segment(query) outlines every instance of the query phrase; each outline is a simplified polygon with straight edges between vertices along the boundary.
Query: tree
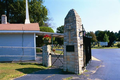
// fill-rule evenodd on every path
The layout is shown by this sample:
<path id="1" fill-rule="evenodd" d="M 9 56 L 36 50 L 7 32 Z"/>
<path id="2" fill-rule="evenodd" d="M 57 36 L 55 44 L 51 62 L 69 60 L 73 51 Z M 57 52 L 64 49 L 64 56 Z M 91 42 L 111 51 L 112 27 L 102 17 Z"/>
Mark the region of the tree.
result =
<path id="1" fill-rule="evenodd" d="M 25 7 L 26 9 L 25 4 L 25 0 L 4 0 L 0 1 L 1 6 L 0 4 L 0 15 L 5 14 L 5 9 L 7 13 L 8 21 L 11 23 L 24 23 L 25 21 L 25 9 L 26 11 Z M 47 18 L 48 12 L 46 8 L 43 4 L 43 0 L 31 0 L 29 3 L 29 8 L 30 22 L 33 23 L 38 22 L 40 26 L 44 25 L 45 21 L 47 21 L 48 17 Z M 4 6 L 6 3 L 7 7 Z"/>
<path id="2" fill-rule="evenodd" d="M 106 32 L 103 39 L 104 42 L 109 42 L 109 36 L 107 36 Z"/>
<path id="3" fill-rule="evenodd" d="M 10 8 L 9 17 L 8 16 L 7 14 L 7 16 L 10 23 L 24 23 L 25 21 L 25 9 L 26 11 L 25 6 L 25 0 L 21 1 L 17 1 L 19 0 L 12 2 L 14 3 L 9 4 L 9 10 Z M 8 13 L 8 11 L 6 12 Z"/>
<path id="4" fill-rule="evenodd" d="M 97 37 L 100 31 L 101 30 L 99 30 L 95 31 L 96 38 Z"/>
<path id="5" fill-rule="evenodd" d="M 41 28 L 40 26 L 40 31 L 46 32 L 50 32 L 54 33 L 54 30 L 52 28 L 43 26 Z"/>
<path id="6" fill-rule="evenodd" d="M 117 41 L 120 41 L 120 29 L 117 34 L 116 32 Z"/>
<path id="7" fill-rule="evenodd" d="M 64 25 L 61 26 L 57 28 L 57 33 L 64 33 Z M 56 38 L 55 40 L 57 43 L 58 44 L 63 45 L 63 38 Z"/>
<path id="8" fill-rule="evenodd" d="M 63 45 L 63 38 L 55 38 L 55 42 L 57 42 L 57 44 Z"/>
<path id="9" fill-rule="evenodd" d="M 90 32 L 90 36 L 92 37 L 91 42 L 97 42 L 97 40 L 96 35 L 92 32 Z"/>
<path id="10" fill-rule="evenodd" d="M 4 14 L 6 14 L 8 18 L 9 19 L 9 14 L 11 10 L 10 9 L 10 4 L 14 3 L 13 2 L 13 0 L 0 0 L 0 16 Z M 0 20 L 1 22 L 1 18 Z M 8 20 L 8 21 L 9 21 L 9 20 Z"/>
<path id="11" fill-rule="evenodd" d="M 91 38 L 91 42 L 97 42 L 97 40 L 96 35 L 92 32 L 87 32 L 86 35 L 93 37 Z"/>
<path id="12" fill-rule="evenodd" d="M 113 32 L 109 32 L 111 33 L 107 36 L 109 36 L 109 40 L 110 40 L 108 44 L 108 46 L 112 46 L 114 41 L 117 39 L 114 33 Z"/>
<path id="13" fill-rule="evenodd" d="M 99 41 L 103 41 L 104 33 L 105 35 L 104 31 L 99 31 L 99 32 L 97 36 L 97 40 Z"/>
<path id="14" fill-rule="evenodd" d="M 57 33 L 64 33 L 64 25 L 61 26 L 57 28 Z"/>
<path id="15" fill-rule="evenodd" d="M 118 41 L 120 41 L 120 34 L 118 37 Z"/>
<path id="16" fill-rule="evenodd" d="M 45 6 L 41 5 L 43 4 L 43 1 L 41 0 L 33 0 L 32 2 L 31 0 L 29 7 L 31 8 L 29 8 L 31 15 L 30 13 L 30 18 L 31 22 L 38 22 L 40 26 L 44 25 L 45 21 L 49 20 L 48 19 L 47 14 L 48 16 L 48 12 Z"/>
<path id="17" fill-rule="evenodd" d="M 108 37 L 109 35 L 109 41 L 108 46 L 112 46 L 114 41 L 118 39 L 117 38 L 114 32 L 110 32 L 108 29 L 108 31 L 106 30 L 104 31 L 96 31 L 97 36 L 97 40 L 100 41 L 104 41 L 104 39 L 105 33 Z"/>

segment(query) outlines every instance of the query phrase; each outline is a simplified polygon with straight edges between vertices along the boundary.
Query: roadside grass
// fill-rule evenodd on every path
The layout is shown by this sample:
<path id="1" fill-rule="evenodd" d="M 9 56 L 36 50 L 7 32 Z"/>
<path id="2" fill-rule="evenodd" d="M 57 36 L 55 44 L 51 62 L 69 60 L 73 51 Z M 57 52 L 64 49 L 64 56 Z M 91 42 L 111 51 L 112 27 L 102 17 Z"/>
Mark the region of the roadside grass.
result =
<path id="1" fill-rule="evenodd" d="M 53 49 L 63 49 L 63 47 L 53 47 Z"/>
<path id="2" fill-rule="evenodd" d="M 83 71 L 86 72 L 88 72 L 88 70 Z"/>
<path id="3" fill-rule="evenodd" d="M 94 47 L 96 48 L 91 48 L 94 49 L 114 49 L 119 47 Z"/>
<path id="4" fill-rule="evenodd" d="M 63 51 L 60 51 L 56 50 L 55 53 L 57 54 L 61 54 L 62 53 L 63 55 Z"/>
<path id="5" fill-rule="evenodd" d="M 73 78 L 72 75 L 71 77 L 65 78 L 62 79 L 64 80 L 69 80 Z"/>
<path id="6" fill-rule="evenodd" d="M 27 74 L 37 71 L 46 69 L 48 68 L 41 65 L 42 64 L 34 63 L 0 63 L 0 80 L 12 80 L 13 79 L 24 75 Z"/>
<path id="7" fill-rule="evenodd" d="M 120 42 L 117 42 L 113 44 L 112 47 L 108 47 L 100 46 L 101 45 L 97 46 L 99 45 L 97 44 L 93 46 L 90 47 L 93 49 L 114 49 L 119 47 L 117 46 Z"/>

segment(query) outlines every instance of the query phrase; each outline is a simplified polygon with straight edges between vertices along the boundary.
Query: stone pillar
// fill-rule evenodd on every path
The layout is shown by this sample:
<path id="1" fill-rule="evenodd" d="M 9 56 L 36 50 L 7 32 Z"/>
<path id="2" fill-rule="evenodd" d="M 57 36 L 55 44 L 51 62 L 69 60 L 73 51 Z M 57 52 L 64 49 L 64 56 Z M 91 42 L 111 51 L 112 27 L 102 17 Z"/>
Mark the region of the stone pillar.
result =
<path id="1" fill-rule="evenodd" d="M 82 66 L 83 68 L 83 34 L 82 32 L 80 34 L 80 31 L 82 31 L 82 27 L 82 24 L 81 19 L 77 13 L 74 9 L 73 9 L 69 11 L 65 19 L 64 30 L 64 71 L 67 71 L 72 72 L 77 74 L 81 74 L 83 71 Z"/>
<path id="2" fill-rule="evenodd" d="M 47 67 L 51 66 L 51 57 L 50 52 L 51 54 L 51 46 L 49 45 L 44 45 L 42 48 L 43 52 L 42 53 L 42 64 L 46 66 Z"/>

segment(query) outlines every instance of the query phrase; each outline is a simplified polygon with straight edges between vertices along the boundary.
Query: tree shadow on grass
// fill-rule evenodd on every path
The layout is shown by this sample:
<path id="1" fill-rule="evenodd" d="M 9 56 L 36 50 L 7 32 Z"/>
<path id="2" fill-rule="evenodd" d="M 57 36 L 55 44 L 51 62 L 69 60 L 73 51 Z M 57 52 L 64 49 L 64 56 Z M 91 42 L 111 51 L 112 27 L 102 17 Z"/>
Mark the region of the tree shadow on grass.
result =
<path id="1" fill-rule="evenodd" d="M 16 70 L 21 72 L 25 74 L 27 74 L 32 73 L 37 71 L 44 70 L 44 68 L 19 68 L 21 69 L 16 69 Z"/>
<path id="2" fill-rule="evenodd" d="M 42 66 L 42 64 L 36 63 L 19 63 L 17 64 L 24 65 L 35 65 Z"/>
<path id="3" fill-rule="evenodd" d="M 21 72 L 25 74 L 33 73 L 34 72 L 46 69 L 42 64 L 36 63 L 17 63 L 17 64 L 25 66 L 29 65 L 33 66 L 31 65 L 35 65 L 39 67 L 39 68 L 30 67 L 26 68 L 22 68 L 16 69 L 16 70 Z"/>
<path id="4" fill-rule="evenodd" d="M 33 68 L 35 67 L 31 68 L 24 68 L 16 69 L 16 70 L 21 72 L 25 74 L 31 74 L 29 73 L 33 74 L 73 74 L 75 73 L 67 72 L 63 71 L 63 69 L 56 68 L 46 69 L 45 68 L 42 64 L 34 63 L 19 63 L 17 64 L 24 65 L 33 65 L 42 66 L 39 68 Z M 36 71 L 37 71 L 37 72 L 36 73 Z M 35 73 L 33 73 L 33 72 L 34 72 Z"/>
<path id="5" fill-rule="evenodd" d="M 22 68 L 18 69 L 15 69 L 25 74 L 30 74 L 28 73 L 35 74 L 65 74 L 63 75 L 68 74 L 73 74 L 75 73 L 67 72 L 63 71 L 63 69 L 49 69 L 35 68 Z M 36 71 L 37 71 L 37 72 L 36 73 Z M 35 73 L 32 73 L 33 72 Z"/>

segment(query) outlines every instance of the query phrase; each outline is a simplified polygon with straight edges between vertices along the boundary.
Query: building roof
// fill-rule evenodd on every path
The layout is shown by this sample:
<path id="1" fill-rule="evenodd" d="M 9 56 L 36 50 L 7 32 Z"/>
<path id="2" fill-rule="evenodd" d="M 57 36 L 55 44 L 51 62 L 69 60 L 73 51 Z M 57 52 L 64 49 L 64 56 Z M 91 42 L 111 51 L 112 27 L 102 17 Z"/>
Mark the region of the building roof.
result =
<path id="1" fill-rule="evenodd" d="M 45 32 L 39 31 L 41 32 L 36 33 L 38 34 L 36 35 L 43 36 L 47 34 L 54 37 L 59 37 L 60 38 L 64 37 L 64 34 L 62 33 L 57 33 Z"/>
<path id="2" fill-rule="evenodd" d="M 6 33 L 4 34 L 9 33 L 7 34 L 12 33 L 36 33 L 38 35 L 43 36 L 47 34 L 52 36 L 55 37 L 64 37 L 64 34 L 58 33 L 44 32 L 40 31 L 40 29 L 38 23 L 22 24 L 12 24 L 6 23 L 8 24 L 0 24 L 0 34 L 2 34 Z"/>
<path id="3" fill-rule="evenodd" d="M 0 24 L 0 31 L 40 31 L 40 29 L 38 23 L 32 23 L 28 24 Z"/>

